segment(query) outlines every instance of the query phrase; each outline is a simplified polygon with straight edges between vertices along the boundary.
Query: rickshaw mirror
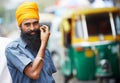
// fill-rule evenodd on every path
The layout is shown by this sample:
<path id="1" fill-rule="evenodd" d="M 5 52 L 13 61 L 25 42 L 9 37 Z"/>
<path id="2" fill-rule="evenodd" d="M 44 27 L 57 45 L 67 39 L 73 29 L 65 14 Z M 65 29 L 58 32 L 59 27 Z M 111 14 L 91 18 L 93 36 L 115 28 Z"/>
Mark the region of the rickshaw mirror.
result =
<path id="1" fill-rule="evenodd" d="M 63 23 L 63 29 L 65 32 L 69 32 L 70 30 L 70 25 L 68 21 L 66 20 L 64 20 Z"/>

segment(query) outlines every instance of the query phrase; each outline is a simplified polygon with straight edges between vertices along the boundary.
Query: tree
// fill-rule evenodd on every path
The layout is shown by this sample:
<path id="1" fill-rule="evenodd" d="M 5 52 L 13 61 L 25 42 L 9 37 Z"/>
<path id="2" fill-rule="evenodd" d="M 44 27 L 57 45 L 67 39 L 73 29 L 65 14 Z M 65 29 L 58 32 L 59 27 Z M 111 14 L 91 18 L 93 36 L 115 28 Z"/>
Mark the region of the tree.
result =
<path id="1" fill-rule="evenodd" d="M 5 13 L 5 8 L 2 6 L 0 6 L 0 17 L 4 17 Z"/>

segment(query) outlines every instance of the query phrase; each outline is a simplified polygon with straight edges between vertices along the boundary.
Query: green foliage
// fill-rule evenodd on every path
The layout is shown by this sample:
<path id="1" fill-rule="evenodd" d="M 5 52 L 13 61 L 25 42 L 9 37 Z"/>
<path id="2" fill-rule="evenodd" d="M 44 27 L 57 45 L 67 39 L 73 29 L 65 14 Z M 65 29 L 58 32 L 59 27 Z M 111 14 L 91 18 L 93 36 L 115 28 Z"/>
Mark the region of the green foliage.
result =
<path id="1" fill-rule="evenodd" d="M 0 6 L 0 17 L 4 17 L 5 13 L 5 8 L 2 6 Z"/>

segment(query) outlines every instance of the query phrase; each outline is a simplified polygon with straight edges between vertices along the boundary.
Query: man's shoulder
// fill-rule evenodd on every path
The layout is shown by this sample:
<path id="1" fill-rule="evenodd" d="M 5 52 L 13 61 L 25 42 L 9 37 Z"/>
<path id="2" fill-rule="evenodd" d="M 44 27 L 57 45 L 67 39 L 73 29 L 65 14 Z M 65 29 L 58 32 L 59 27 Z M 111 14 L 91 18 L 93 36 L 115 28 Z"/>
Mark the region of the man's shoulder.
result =
<path id="1" fill-rule="evenodd" d="M 19 43 L 18 39 L 16 39 L 11 41 L 7 44 L 6 48 L 17 47 Z"/>

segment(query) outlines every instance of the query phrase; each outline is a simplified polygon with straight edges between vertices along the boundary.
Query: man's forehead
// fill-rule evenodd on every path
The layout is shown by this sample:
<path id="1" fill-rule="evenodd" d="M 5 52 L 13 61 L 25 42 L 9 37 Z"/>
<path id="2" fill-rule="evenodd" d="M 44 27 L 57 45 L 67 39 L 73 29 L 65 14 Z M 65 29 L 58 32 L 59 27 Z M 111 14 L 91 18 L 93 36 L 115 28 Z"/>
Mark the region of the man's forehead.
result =
<path id="1" fill-rule="evenodd" d="M 40 20 L 36 19 L 26 19 L 22 22 L 25 23 L 32 23 Z"/>

